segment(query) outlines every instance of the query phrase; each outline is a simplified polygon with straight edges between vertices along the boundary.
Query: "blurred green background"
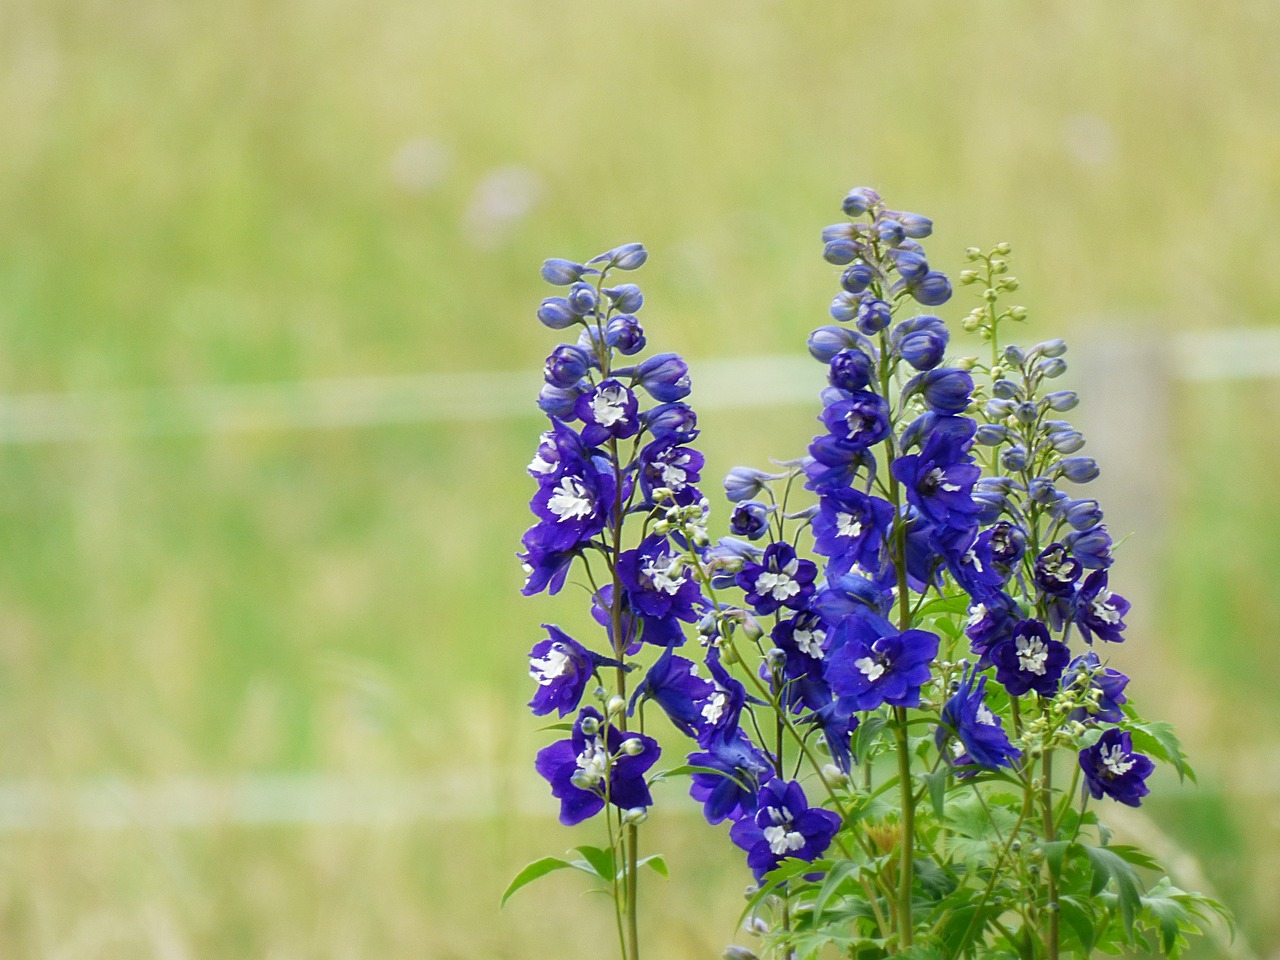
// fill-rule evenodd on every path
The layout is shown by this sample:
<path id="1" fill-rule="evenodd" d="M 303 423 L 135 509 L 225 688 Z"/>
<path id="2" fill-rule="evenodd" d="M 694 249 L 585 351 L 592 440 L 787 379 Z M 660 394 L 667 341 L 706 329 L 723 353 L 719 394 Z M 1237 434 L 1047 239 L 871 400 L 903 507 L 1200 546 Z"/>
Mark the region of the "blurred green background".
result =
<path id="1" fill-rule="evenodd" d="M 659 0 L 643 3 L 424 0 L 133 0 L 5 0 L 0 18 L 0 394 L 72 394 L 94 429 L 0 449 L 0 957 L 567 958 L 608 955 L 607 910 L 559 876 L 495 911 L 500 889 L 524 861 L 592 838 L 560 828 L 530 759 L 537 744 L 524 658 L 542 620 L 582 627 L 579 596 L 521 601 L 514 551 L 523 528 L 537 416 L 366 424 L 347 428 L 157 429 L 184 388 L 501 370 L 526 379 L 530 399 L 555 336 L 533 320 L 544 256 L 580 257 L 638 238 L 654 252 L 642 275 L 651 344 L 699 359 L 799 353 L 836 287 L 816 237 L 848 187 L 865 182 L 937 223 L 930 259 L 955 272 L 965 247 L 1010 240 L 1034 339 L 1062 335 L 1101 358 L 1120 341 L 1156 365 L 1180 333 L 1275 326 L 1280 296 L 1280 9 L 1271 0 L 974 4 Z M 1199 790 L 1166 784 L 1128 827 L 1159 845 L 1185 884 L 1208 883 L 1236 909 L 1255 956 L 1280 957 L 1280 700 L 1280 503 L 1275 496 L 1280 378 L 1170 379 L 1112 447 L 1159 454 L 1125 467 L 1160 508 L 1125 547 L 1119 570 L 1143 596 L 1123 659 L 1145 712 L 1176 721 L 1203 775 Z M 746 877 L 736 854 L 670 785 L 650 832 L 674 871 L 647 891 L 653 955 L 712 958 L 731 937 Z M 812 429 L 811 407 L 704 415 L 707 491 L 730 465 L 798 454 Z M 1089 412 L 1091 430 L 1112 430 L 1121 410 Z M 964 290 L 942 313 L 956 319 L 969 307 Z"/>

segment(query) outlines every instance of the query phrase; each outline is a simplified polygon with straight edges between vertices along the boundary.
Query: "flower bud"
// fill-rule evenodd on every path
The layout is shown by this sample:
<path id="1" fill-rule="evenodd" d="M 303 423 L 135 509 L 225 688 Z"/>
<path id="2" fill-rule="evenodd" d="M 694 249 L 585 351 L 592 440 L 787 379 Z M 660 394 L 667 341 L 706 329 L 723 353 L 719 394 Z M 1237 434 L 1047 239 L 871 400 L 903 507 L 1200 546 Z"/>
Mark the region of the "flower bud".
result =
<path id="1" fill-rule="evenodd" d="M 1013 411 L 1015 418 L 1020 422 L 1026 424 L 1030 424 L 1034 423 L 1038 415 L 1037 404 L 1028 401 L 1024 401 L 1016 405 Z"/>
<path id="2" fill-rule="evenodd" d="M 938 306 L 948 301 L 952 295 L 952 289 L 949 279 L 944 273 L 937 271 L 930 271 L 918 282 L 911 285 L 909 291 L 912 297 L 919 303 L 926 306 Z"/>
<path id="3" fill-rule="evenodd" d="M 910 284 L 919 282 L 928 274 L 929 270 L 927 261 L 923 255 L 907 251 L 896 251 L 893 258 L 897 270 L 902 279 Z"/>
<path id="4" fill-rule="evenodd" d="M 901 242 L 905 237 L 904 229 L 901 223 L 893 219 L 886 218 L 878 220 L 875 224 L 876 234 L 882 242 L 892 246 Z"/>
<path id="5" fill-rule="evenodd" d="M 988 400 L 984 407 L 985 415 L 992 420 L 1000 419 L 1009 415 L 1013 410 L 1015 406 L 1014 402 L 1010 400 L 997 399 Z"/>
<path id="6" fill-rule="evenodd" d="M 591 791 L 595 789 L 598 783 L 596 777 L 584 770 L 579 769 L 574 772 L 570 779 L 571 784 L 577 789 L 587 791 Z"/>
<path id="7" fill-rule="evenodd" d="M 1020 472 L 1027 467 L 1027 450 L 1022 444 L 1017 444 L 1002 450 L 1000 462 L 1003 468 L 1011 472 Z"/>
<path id="8" fill-rule="evenodd" d="M 777 671 L 785 667 L 786 661 L 786 653 L 780 648 L 774 647 L 767 651 L 765 658 L 767 664 L 772 671 Z"/>
<path id="9" fill-rule="evenodd" d="M 736 503 L 745 500 L 749 500 L 765 490 L 768 482 L 782 478 L 786 474 L 772 474 L 746 466 L 736 466 L 729 471 L 724 480 L 724 488 L 729 500 Z"/>
<path id="10" fill-rule="evenodd" d="M 744 614 L 739 624 L 741 631 L 746 638 L 754 642 L 760 640 L 764 634 L 763 630 L 758 621 L 749 615 Z"/>
<path id="11" fill-rule="evenodd" d="M 582 379 L 591 365 L 591 357 L 586 351 L 577 346 L 562 344 L 555 349 L 545 362 L 544 371 L 544 378 L 547 384 L 558 387 L 573 387 Z"/>
<path id="12" fill-rule="evenodd" d="M 611 716 L 622 712 L 625 708 L 626 704 L 624 699 L 620 696 L 615 694 L 609 698 L 607 705 L 607 714 Z"/>
<path id="13" fill-rule="evenodd" d="M 635 826 L 644 823 L 648 818 L 648 813 L 646 808 L 642 807 L 634 807 L 625 811 L 622 816 L 622 822 L 627 825 Z"/>
<path id="14" fill-rule="evenodd" d="M 1011 245 L 1007 242 L 1000 242 L 994 247 L 994 252 L 1002 256 L 1008 256 L 1011 251 Z"/>
<path id="15" fill-rule="evenodd" d="M 967 409 L 974 386 L 970 373 L 952 368 L 936 368 L 911 379 L 904 390 L 904 395 L 908 395 L 918 390 L 922 395 L 925 403 L 929 410 L 937 414 L 948 415 L 960 414 Z"/>
<path id="16" fill-rule="evenodd" d="M 1082 484 L 1090 482 L 1098 477 L 1100 472 L 1096 461 L 1089 457 L 1066 457 L 1059 463 L 1056 475 L 1061 476 L 1075 483 Z"/>
<path id="17" fill-rule="evenodd" d="M 1041 477 L 1031 481 L 1028 493 L 1030 499 L 1043 505 L 1049 505 L 1065 497 L 1053 484 L 1049 479 Z"/>
<path id="18" fill-rule="evenodd" d="M 622 742 L 621 747 L 622 753 L 628 756 L 637 756 L 643 753 L 645 749 L 643 741 L 637 737 L 630 737 Z"/>
<path id="19" fill-rule="evenodd" d="M 1043 377 L 1047 379 L 1056 378 L 1066 372 L 1067 366 L 1066 362 L 1060 358 L 1049 358 L 1039 362 L 1036 366 L 1036 371 Z"/>
<path id="20" fill-rule="evenodd" d="M 1025 363 L 1026 357 L 1025 353 L 1022 348 L 1014 344 L 1009 344 L 1003 350 L 1002 355 L 1006 363 L 1014 367 L 1020 367 Z"/>
<path id="21" fill-rule="evenodd" d="M 579 730 L 587 737 L 593 736 L 598 732 L 600 724 L 598 720 L 592 716 L 583 716 L 579 723 Z"/>
<path id="22" fill-rule="evenodd" d="M 863 263 L 855 263 L 847 268 L 841 275 L 841 284 L 845 291 L 851 294 L 861 294 L 875 278 L 875 271 L 870 265 Z"/>
<path id="23" fill-rule="evenodd" d="M 1025 307 L 1021 306 L 1013 306 L 1008 311 L 1008 315 L 1013 321 L 1020 322 L 1025 320 L 1027 316 L 1027 311 Z"/>
<path id="24" fill-rule="evenodd" d="M 1061 357 L 1067 350 L 1067 345 L 1065 340 L 1058 338 L 1038 344 L 1033 350 L 1042 356 L 1052 358 Z"/>
<path id="25" fill-rule="evenodd" d="M 846 215 L 852 217 L 860 216 L 881 200 L 880 195 L 873 189 L 866 187 L 859 187 L 849 191 L 842 204 L 842 208 Z"/>
<path id="26" fill-rule="evenodd" d="M 675 402 L 656 406 L 640 414 L 641 420 L 654 438 L 659 440 L 674 437 L 684 440 L 692 440 L 697 434 L 697 420 L 695 412 L 685 403 Z"/>
<path id="27" fill-rule="evenodd" d="M 1085 445 L 1085 438 L 1079 431 L 1073 430 L 1054 431 L 1049 436 L 1049 441 L 1055 451 L 1061 454 L 1073 454 Z"/>
<path id="28" fill-rule="evenodd" d="M 752 500 L 738 502 L 732 513 L 729 522 L 730 532 L 737 536 L 744 537 L 750 540 L 757 540 L 768 531 L 770 508 L 760 501 Z"/>
<path id="29" fill-rule="evenodd" d="M 1007 379 L 999 379 L 993 382 L 991 390 L 993 395 L 998 398 L 1011 400 L 1020 398 L 1022 393 L 1021 388 L 1015 383 Z"/>
<path id="30" fill-rule="evenodd" d="M 975 441 L 979 444 L 986 446 L 995 446 L 1007 439 L 1008 435 L 1008 428 L 998 424 L 983 424 L 978 426 L 975 435 Z"/>
<path id="31" fill-rule="evenodd" d="M 1078 405 L 1079 399 L 1078 395 L 1073 391 L 1066 390 L 1062 391 L 1056 391 L 1046 395 L 1044 399 L 1052 410 L 1059 412 L 1065 412 L 1074 408 Z"/>
<path id="32" fill-rule="evenodd" d="M 689 395 L 691 388 L 686 362 L 674 353 L 663 353 L 648 358 L 636 366 L 633 376 L 640 387 L 644 388 L 654 399 L 664 403 L 678 401 Z"/>
<path id="33" fill-rule="evenodd" d="M 612 249 L 593 258 L 588 263 L 605 262 L 622 270 L 634 270 L 646 263 L 648 253 L 641 244 L 632 242 Z"/>
<path id="34" fill-rule="evenodd" d="M 869 336 L 874 335 L 889 325 L 891 318 L 891 309 L 889 304 L 882 300 L 867 297 L 858 304 L 856 325 L 861 332 Z"/>
<path id="35" fill-rule="evenodd" d="M 845 322 L 853 319 L 857 314 L 859 305 L 862 299 L 862 294 L 852 294 L 846 291 L 841 291 L 833 299 L 829 308 L 829 314 L 838 321 Z"/>
<path id="36" fill-rule="evenodd" d="M 544 299 L 537 313 L 538 319 L 546 326 L 553 329 L 564 329 L 580 321 L 578 317 L 570 307 L 566 298 L 560 297 L 552 297 Z"/>
<path id="37" fill-rule="evenodd" d="M 836 239 L 827 243 L 824 249 L 823 256 L 827 262 L 837 265 L 842 265 L 850 263 L 857 258 L 860 252 L 858 244 L 849 239 Z"/>
<path id="38" fill-rule="evenodd" d="M 591 285 L 583 282 L 577 282 L 572 285 L 567 300 L 570 311 L 581 317 L 592 313 L 595 309 L 597 302 L 596 291 Z"/>
<path id="39" fill-rule="evenodd" d="M 930 219 L 917 214 L 905 212 L 898 215 L 898 220 L 902 224 L 903 230 L 907 237 L 915 239 L 922 239 L 931 235 L 933 223 Z"/>
<path id="40" fill-rule="evenodd" d="M 874 362 L 863 350 L 848 348 L 841 351 L 831 358 L 828 379 L 832 387 L 852 393 L 863 389 L 869 384 L 873 374 Z"/>
<path id="41" fill-rule="evenodd" d="M 612 300 L 616 309 L 624 313 L 635 313 L 643 304 L 643 294 L 637 285 L 629 283 L 614 287 L 604 288 L 602 292 Z"/>
<path id="42" fill-rule="evenodd" d="M 918 316 L 901 322 L 894 328 L 891 339 L 896 352 L 915 369 L 923 371 L 933 369 L 942 361 L 949 339 L 949 334 L 944 323 L 935 316 Z"/>
<path id="43" fill-rule="evenodd" d="M 616 349 L 623 355 L 632 356 L 645 348 L 646 340 L 643 330 L 635 316 L 628 314 L 617 314 L 610 319 L 605 331 L 605 341 L 607 345 Z"/>
<path id="44" fill-rule="evenodd" d="M 542 387 L 538 397 L 537 404 L 540 409 L 548 415 L 564 419 L 571 419 L 574 414 L 574 408 L 582 390 L 580 385 L 562 387 L 547 383 Z"/>
<path id="45" fill-rule="evenodd" d="M 854 224 L 847 222 L 841 222 L 824 227 L 821 234 L 824 245 L 839 240 L 854 240 L 857 234 L 857 230 Z"/>
<path id="46" fill-rule="evenodd" d="M 582 264 L 559 258 L 550 258 L 545 261 L 541 269 L 541 276 L 548 283 L 559 286 L 566 286 L 580 280 L 585 268 Z"/>
<path id="47" fill-rule="evenodd" d="M 1097 500 L 1090 499 L 1086 500 L 1071 501 L 1063 511 L 1063 516 L 1067 523 L 1076 530 L 1083 531 L 1091 529 L 1101 523 L 1103 519 L 1103 513 Z"/>

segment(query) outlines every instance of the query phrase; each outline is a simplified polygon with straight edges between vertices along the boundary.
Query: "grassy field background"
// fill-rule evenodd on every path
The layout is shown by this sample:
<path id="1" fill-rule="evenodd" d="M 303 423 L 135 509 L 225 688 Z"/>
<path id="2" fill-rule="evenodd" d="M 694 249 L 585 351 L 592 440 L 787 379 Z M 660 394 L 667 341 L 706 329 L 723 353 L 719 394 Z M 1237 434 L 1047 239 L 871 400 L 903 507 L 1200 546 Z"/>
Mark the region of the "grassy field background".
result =
<path id="1" fill-rule="evenodd" d="M 678 2 L 231 0 L 225 3 L 10 0 L 0 10 L 0 393 L 59 394 L 470 371 L 527 372 L 531 398 L 554 334 L 534 322 L 539 262 L 641 238 L 654 253 L 642 275 L 651 343 L 700 359 L 798 352 L 835 287 L 816 238 L 848 187 L 865 182 L 938 223 L 930 259 L 957 271 L 964 247 L 1010 240 L 1036 337 L 1162 343 L 1179 332 L 1277 325 L 1280 249 L 1280 10 L 1267 0 L 1049 4 Z M 607 914 L 560 877 L 496 913 L 497 894 L 521 863 L 586 838 L 557 826 L 528 760 L 537 745 L 523 660 L 541 620 L 583 624 L 572 597 L 521 602 L 514 549 L 525 524 L 526 464 L 541 425 L 535 416 L 487 422 L 208 434 L 105 429 L 79 441 L 0 446 L 0 786 L 47 785 L 49 802 L 0 802 L 0 956 L 18 958 L 597 957 Z M 1139 529 L 1121 566 L 1147 585 L 1124 656 L 1147 712 L 1177 721 L 1203 773 L 1200 790 L 1168 788 L 1150 801 L 1151 824 L 1234 906 L 1257 956 L 1280 956 L 1274 889 L 1280 881 L 1280 659 L 1280 508 L 1279 381 L 1179 382 L 1167 397 L 1162 462 L 1146 480 L 1167 502 L 1158 538 Z M 414 794 L 426 816 L 350 812 L 349 823 L 175 824 L 140 814 L 95 827 L 74 799 L 96 785 L 234 784 L 246 776 L 327 776 Z M 675 876 L 652 887 L 655 957 L 710 957 L 729 939 L 745 876 L 733 852 L 670 787 L 669 813 L 654 820 Z M 812 409 L 704 415 L 707 489 L 733 464 L 795 454 L 811 431 Z"/>

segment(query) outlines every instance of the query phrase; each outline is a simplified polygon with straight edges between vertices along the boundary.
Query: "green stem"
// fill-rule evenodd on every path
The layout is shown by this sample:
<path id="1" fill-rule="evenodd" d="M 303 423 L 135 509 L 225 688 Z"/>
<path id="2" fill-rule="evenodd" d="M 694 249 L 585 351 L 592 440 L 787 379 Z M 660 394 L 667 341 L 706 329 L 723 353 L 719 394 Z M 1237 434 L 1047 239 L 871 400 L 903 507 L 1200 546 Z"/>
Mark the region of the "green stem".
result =
<path id="1" fill-rule="evenodd" d="M 914 865 L 915 800 L 912 788 L 910 758 L 906 711 L 904 707 L 894 707 L 893 711 L 895 720 L 894 734 L 897 745 L 899 780 L 902 807 L 900 875 L 897 894 L 897 907 L 900 948 L 910 948 L 913 943 L 914 926 L 912 914 L 912 896 Z"/>

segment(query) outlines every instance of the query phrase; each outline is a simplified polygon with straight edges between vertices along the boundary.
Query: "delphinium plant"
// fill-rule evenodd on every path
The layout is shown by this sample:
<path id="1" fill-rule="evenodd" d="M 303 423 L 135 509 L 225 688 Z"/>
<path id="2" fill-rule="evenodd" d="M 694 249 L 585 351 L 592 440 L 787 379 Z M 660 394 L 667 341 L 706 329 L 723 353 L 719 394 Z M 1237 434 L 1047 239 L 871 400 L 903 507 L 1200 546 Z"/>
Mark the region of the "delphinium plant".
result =
<path id="1" fill-rule="evenodd" d="M 753 876 L 744 917 L 758 944 L 728 948 L 727 957 L 1053 958 L 1084 957 L 1136 947 L 1175 956 L 1221 906 L 1176 887 L 1147 852 L 1112 840 L 1099 815 L 1100 801 L 1139 806 L 1157 761 L 1193 777 L 1170 726 L 1143 720 L 1126 694 L 1130 679 L 1108 665 L 1104 649 L 1123 640 L 1129 602 L 1111 590 L 1112 543 L 1098 501 L 1067 492 L 1099 475 L 1095 461 L 1077 454 L 1085 440 L 1061 415 L 1077 406 L 1076 393 L 1051 387 L 1066 368 L 1060 339 L 1022 348 L 1010 340 L 1027 311 L 1004 300 L 1019 284 L 1008 272 L 1009 247 L 969 251 L 960 283 L 980 290 L 979 304 L 961 321 L 980 354 L 946 362 L 950 331 L 930 310 L 952 299 L 952 282 L 925 259 L 928 218 L 889 209 L 875 191 L 859 187 L 844 199 L 845 220 L 824 230 L 824 259 L 842 268 L 829 324 L 810 335 L 809 350 L 826 368 L 818 435 L 802 457 L 728 474 L 729 535 L 711 542 L 700 478 L 686 364 L 671 353 L 624 362 L 643 348 L 637 288 L 607 279 L 645 261 L 639 245 L 622 246 L 587 262 L 547 261 L 542 275 L 569 290 L 544 302 L 538 315 L 547 326 L 579 332 L 549 356 L 540 405 L 552 421 L 533 462 L 535 524 L 524 538 L 527 594 L 559 589 L 576 569 L 586 586 L 602 639 L 584 644 L 552 626 L 530 654 L 535 714 L 560 713 L 567 736 L 540 751 L 536 762 L 570 825 L 604 814 L 603 846 L 580 846 L 575 860 L 547 858 L 525 868 L 507 893 L 553 869 L 572 866 L 595 877 L 614 898 L 623 960 L 636 960 L 639 834 L 656 780 L 684 775 L 709 824 L 725 823 Z M 659 745 L 644 729 L 656 707 L 691 744 L 682 764 L 658 770 Z"/>

